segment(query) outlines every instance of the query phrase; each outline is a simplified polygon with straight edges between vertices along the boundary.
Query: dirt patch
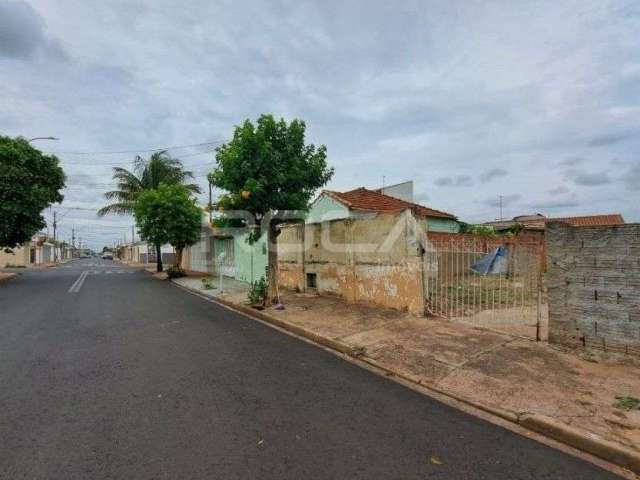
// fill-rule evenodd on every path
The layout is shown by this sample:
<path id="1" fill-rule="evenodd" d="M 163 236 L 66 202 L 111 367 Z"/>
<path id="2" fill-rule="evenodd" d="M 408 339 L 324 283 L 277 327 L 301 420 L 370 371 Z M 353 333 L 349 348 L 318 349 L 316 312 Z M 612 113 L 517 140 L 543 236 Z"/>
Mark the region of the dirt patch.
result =
<path id="1" fill-rule="evenodd" d="M 406 348 L 401 345 L 386 345 L 368 352 L 367 356 L 384 365 L 391 370 L 401 372 L 407 376 L 414 377 L 427 384 L 434 384 L 449 373 L 452 367 L 437 361 L 432 357 L 427 356 L 422 352 Z"/>
<path id="2" fill-rule="evenodd" d="M 478 371 L 487 376 L 503 378 L 518 382 L 524 380 L 542 383 L 551 383 L 572 389 L 580 387 L 580 382 L 578 378 L 582 373 L 577 362 L 564 357 L 552 349 L 526 341 L 514 341 L 508 347 L 491 352 L 466 364 L 465 368 Z"/>

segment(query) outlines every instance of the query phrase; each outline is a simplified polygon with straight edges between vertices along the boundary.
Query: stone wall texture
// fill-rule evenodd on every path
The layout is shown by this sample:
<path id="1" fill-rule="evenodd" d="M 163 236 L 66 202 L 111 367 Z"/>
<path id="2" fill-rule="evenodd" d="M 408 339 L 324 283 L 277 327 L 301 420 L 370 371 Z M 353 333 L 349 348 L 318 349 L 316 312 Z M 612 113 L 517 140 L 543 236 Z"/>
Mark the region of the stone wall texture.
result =
<path id="1" fill-rule="evenodd" d="M 583 346 L 631 354 L 640 355 L 640 224 L 630 224 L 607 227 L 574 227 L 560 223 L 549 223 L 546 233 L 547 267 L 547 281 L 549 308 L 549 342 L 572 346 Z"/>

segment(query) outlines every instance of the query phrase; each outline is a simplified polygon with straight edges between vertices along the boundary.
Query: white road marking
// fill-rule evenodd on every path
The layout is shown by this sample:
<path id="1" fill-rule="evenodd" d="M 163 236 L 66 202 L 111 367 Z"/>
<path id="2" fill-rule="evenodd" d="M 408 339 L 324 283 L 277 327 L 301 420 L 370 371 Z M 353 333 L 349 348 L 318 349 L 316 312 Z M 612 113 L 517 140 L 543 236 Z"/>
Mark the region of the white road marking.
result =
<path id="1" fill-rule="evenodd" d="M 86 277 L 88 273 L 88 271 L 84 270 L 76 280 L 73 285 L 69 288 L 68 293 L 78 293 L 83 284 Z"/>

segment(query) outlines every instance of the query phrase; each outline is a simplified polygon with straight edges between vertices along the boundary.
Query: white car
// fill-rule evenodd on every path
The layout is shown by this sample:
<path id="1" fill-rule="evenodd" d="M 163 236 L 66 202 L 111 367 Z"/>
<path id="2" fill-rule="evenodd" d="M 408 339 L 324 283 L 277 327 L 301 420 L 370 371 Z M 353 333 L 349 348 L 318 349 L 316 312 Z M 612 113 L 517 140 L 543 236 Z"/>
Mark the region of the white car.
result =
<path id="1" fill-rule="evenodd" d="M 108 252 L 106 252 L 102 254 L 102 259 L 111 260 L 113 260 L 113 256 L 112 253 Z"/>

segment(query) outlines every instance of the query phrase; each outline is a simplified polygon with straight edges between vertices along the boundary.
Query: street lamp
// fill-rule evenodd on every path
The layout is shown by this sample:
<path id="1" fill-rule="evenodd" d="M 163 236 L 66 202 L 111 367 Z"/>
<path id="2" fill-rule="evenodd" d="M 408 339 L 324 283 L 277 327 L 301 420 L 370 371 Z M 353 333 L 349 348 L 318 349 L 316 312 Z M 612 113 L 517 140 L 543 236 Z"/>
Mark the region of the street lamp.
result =
<path id="1" fill-rule="evenodd" d="M 27 139 L 28 143 L 29 143 L 36 140 L 60 140 L 59 138 L 51 136 L 47 136 L 49 137 L 35 137 L 28 140 Z"/>

